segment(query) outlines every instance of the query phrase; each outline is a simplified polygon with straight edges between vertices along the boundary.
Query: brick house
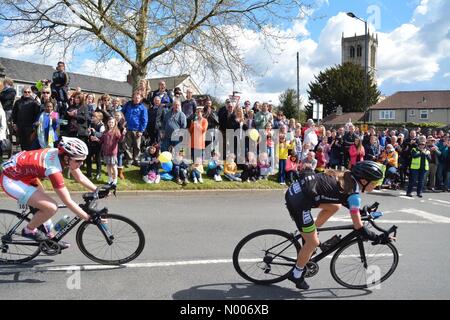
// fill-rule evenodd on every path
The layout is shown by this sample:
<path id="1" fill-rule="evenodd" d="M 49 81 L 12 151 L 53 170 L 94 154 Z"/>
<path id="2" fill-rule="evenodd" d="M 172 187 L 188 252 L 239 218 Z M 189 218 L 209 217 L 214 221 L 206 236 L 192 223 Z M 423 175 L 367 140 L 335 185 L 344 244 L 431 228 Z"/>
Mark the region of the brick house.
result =
<path id="1" fill-rule="evenodd" d="M 369 121 L 374 122 L 416 122 L 420 123 L 437 122 L 450 124 L 450 90 L 443 90 L 439 91 L 401 91 L 396 93 L 375 105 L 369 108 Z"/>

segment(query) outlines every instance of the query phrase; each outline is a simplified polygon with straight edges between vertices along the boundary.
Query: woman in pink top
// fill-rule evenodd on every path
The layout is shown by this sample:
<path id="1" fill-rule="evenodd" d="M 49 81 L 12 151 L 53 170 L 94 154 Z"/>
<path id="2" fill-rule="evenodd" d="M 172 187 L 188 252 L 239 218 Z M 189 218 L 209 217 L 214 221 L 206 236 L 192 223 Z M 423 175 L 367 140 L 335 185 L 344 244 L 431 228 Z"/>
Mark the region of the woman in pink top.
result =
<path id="1" fill-rule="evenodd" d="M 118 153 L 119 143 L 123 141 L 126 133 L 126 129 L 124 129 L 124 134 L 120 131 L 117 125 L 116 119 L 113 117 L 108 118 L 107 127 L 103 134 L 100 138 L 94 138 L 101 142 L 101 147 L 104 161 L 107 166 L 108 179 L 108 183 L 111 184 L 117 185 L 118 171 L 118 160 L 117 155 Z"/>
<path id="2" fill-rule="evenodd" d="M 364 147 L 363 147 L 361 139 L 357 137 L 354 144 L 350 146 L 349 150 L 350 160 L 349 169 L 351 169 L 357 162 L 364 161 L 365 151 Z"/>
<path id="3" fill-rule="evenodd" d="M 286 171 L 287 179 L 286 179 L 289 185 L 296 181 L 298 178 L 298 170 L 297 172 L 298 166 L 298 159 L 295 153 L 291 151 L 291 155 L 287 159 L 285 171 Z"/>

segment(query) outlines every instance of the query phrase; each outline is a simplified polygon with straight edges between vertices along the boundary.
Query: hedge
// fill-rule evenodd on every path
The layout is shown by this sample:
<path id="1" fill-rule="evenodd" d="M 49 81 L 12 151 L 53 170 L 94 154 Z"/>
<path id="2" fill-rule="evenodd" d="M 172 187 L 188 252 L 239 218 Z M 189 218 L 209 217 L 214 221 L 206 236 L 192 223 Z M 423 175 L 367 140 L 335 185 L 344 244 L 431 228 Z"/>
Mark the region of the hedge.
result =
<path id="1" fill-rule="evenodd" d="M 419 127 L 422 129 L 433 129 L 442 128 L 446 126 L 448 126 L 449 125 L 445 123 L 433 122 L 424 123 L 412 122 L 365 122 L 370 126 L 374 126 L 377 128 L 400 128 L 404 125 L 409 129 L 417 129 L 415 128 Z M 356 126 L 360 126 L 364 124 L 363 122 L 356 122 L 355 124 Z"/>

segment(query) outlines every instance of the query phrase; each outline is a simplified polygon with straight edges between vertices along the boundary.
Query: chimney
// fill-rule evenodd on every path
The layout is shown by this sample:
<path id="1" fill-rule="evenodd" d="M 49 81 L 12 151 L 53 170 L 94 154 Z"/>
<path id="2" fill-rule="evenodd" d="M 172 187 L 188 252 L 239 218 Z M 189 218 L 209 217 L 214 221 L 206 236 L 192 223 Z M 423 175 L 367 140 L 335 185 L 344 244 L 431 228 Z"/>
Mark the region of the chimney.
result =
<path id="1" fill-rule="evenodd" d="M 128 84 L 133 85 L 133 81 L 132 72 L 133 71 L 129 70 L 126 80 L 126 81 Z"/>
<path id="2" fill-rule="evenodd" d="M 336 109 L 336 114 L 337 116 L 341 116 L 343 114 L 343 110 L 341 106 L 338 106 Z"/>

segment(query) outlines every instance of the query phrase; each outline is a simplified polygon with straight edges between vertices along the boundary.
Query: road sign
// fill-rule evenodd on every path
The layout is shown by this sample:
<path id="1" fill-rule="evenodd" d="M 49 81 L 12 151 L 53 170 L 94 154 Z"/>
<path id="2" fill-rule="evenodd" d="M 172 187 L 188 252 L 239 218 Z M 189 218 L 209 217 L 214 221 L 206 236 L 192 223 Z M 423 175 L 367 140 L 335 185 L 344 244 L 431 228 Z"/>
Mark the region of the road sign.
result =
<path id="1" fill-rule="evenodd" d="M 323 105 L 316 102 L 313 102 L 313 119 L 319 121 L 323 119 Z"/>

